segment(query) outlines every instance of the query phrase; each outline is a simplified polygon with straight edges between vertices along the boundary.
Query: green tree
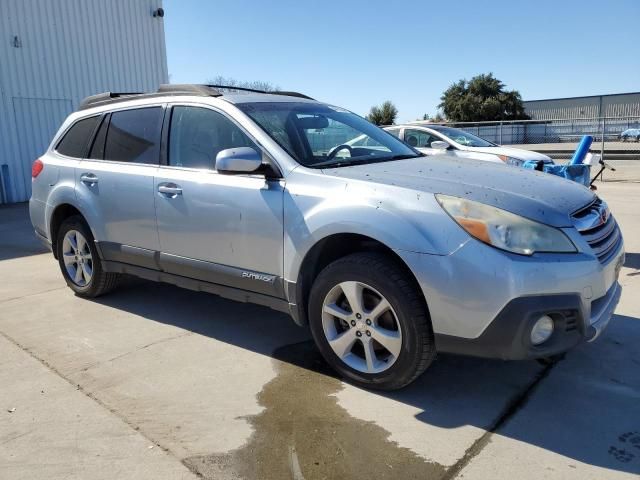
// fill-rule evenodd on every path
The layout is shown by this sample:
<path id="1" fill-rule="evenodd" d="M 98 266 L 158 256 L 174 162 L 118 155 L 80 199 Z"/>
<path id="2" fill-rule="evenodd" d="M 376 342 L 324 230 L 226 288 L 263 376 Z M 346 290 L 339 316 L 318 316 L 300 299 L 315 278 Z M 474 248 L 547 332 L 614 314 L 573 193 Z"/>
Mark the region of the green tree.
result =
<path id="1" fill-rule="evenodd" d="M 398 111 L 394 104 L 390 101 L 386 101 L 380 106 L 372 106 L 369 113 L 366 117 L 367 120 L 377 125 L 390 125 L 394 124 L 398 113 Z"/>
<path id="2" fill-rule="evenodd" d="M 477 75 L 470 80 L 461 80 L 451 85 L 443 94 L 439 106 L 448 120 L 456 122 L 469 121 L 522 120 L 530 118 L 525 112 L 520 93 L 514 90 L 506 91 L 504 83 L 494 77 L 492 73 Z"/>

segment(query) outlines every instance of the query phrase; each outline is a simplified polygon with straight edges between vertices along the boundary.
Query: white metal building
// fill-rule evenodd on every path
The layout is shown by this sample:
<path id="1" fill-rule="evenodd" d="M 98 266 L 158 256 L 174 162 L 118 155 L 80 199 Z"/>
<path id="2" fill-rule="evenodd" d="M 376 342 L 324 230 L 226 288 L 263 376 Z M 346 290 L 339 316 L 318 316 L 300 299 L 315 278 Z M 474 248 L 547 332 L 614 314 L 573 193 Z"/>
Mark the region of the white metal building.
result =
<path id="1" fill-rule="evenodd" d="M 45 150 L 55 132 L 67 115 L 75 109 L 84 97 L 105 91 L 124 92 L 153 91 L 162 83 L 168 83 L 168 77 L 163 19 L 162 0 L 0 0 L 0 203 L 26 201 L 30 195 L 32 162 Z"/>
<path id="2" fill-rule="evenodd" d="M 604 117 L 640 117 L 640 92 L 628 93 L 563 98 L 523 101 L 526 113 L 536 120 L 577 119 Z"/>

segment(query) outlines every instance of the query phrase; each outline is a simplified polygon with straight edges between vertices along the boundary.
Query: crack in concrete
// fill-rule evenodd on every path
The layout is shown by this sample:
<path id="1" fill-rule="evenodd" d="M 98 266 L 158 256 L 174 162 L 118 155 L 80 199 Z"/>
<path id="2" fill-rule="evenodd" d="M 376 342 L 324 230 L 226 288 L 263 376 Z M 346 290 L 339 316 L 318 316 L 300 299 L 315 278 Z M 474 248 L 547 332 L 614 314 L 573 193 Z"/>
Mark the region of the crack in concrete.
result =
<path id="1" fill-rule="evenodd" d="M 164 452 L 170 455 L 183 465 L 182 459 L 169 449 L 165 447 L 148 435 L 136 425 L 131 422 L 123 415 L 119 413 L 116 409 L 111 407 L 102 401 L 90 392 L 84 389 L 81 385 L 76 383 L 71 379 L 66 376 L 55 367 L 27 347 L 23 345 L 5 333 L 0 330 L 0 335 L 15 346 L 19 348 L 59 377 L 75 388 L 87 397 L 109 412 L 133 430 L 155 446 L 159 448 Z"/>
<path id="2" fill-rule="evenodd" d="M 86 372 L 92 368 L 119 360 L 130 355 L 146 349 L 153 346 L 191 335 L 195 332 L 188 331 L 177 335 L 160 339 L 142 346 L 136 348 L 130 351 L 121 354 L 103 361 L 96 362 L 81 369 L 80 368 L 80 372 Z"/>
<path id="3" fill-rule="evenodd" d="M 8 303 L 9 302 L 26 298 L 43 294 L 51 292 L 68 288 L 66 285 L 65 286 L 59 287 L 54 288 L 38 292 L 31 293 L 20 296 L 7 298 L 7 299 L 0 300 L 0 304 Z"/>
<path id="4" fill-rule="evenodd" d="M 553 368 L 558 362 L 547 364 L 534 378 L 524 390 L 514 397 L 510 401 L 497 419 L 493 423 L 487 431 L 479 438 L 466 450 L 464 455 L 452 466 L 448 468 L 441 480 L 454 480 L 469 464 L 490 442 L 492 436 L 525 406 L 539 385 L 550 373 Z"/>

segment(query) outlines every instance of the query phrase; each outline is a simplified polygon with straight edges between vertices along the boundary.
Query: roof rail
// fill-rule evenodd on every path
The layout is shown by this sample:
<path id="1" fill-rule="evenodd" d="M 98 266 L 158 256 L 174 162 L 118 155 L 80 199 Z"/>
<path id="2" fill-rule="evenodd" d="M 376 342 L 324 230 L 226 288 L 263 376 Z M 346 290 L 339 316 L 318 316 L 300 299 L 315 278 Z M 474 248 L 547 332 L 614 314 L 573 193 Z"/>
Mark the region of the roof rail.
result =
<path id="1" fill-rule="evenodd" d="M 80 103 L 79 109 L 84 109 L 110 102 L 117 99 L 121 99 L 144 94 L 141 92 L 105 92 L 87 97 Z"/>
<path id="2" fill-rule="evenodd" d="M 209 84 L 204 86 L 217 89 L 235 90 L 264 94 L 278 95 L 289 96 L 314 100 L 313 98 L 306 95 L 298 92 L 288 91 L 268 91 L 244 87 L 240 87 L 227 85 L 213 85 Z"/>
<path id="3" fill-rule="evenodd" d="M 209 85 L 191 84 L 161 84 L 156 93 L 168 93 L 189 94 L 205 96 L 222 96 L 222 93 L 213 86 Z"/>
<path id="4" fill-rule="evenodd" d="M 313 98 L 298 92 L 280 91 L 273 91 L 269 92 L 260 90 L 242 87 L 219 85 L 177 84 L 161 84 L 157 91 L 152 93 L 132 92 L 105 92 L 87 97 L 80 103 L 79 110 L 86 109 L 106 104 L 124 101 L 137 96 L 145 98 L 156 97 L 170 95 L 189 95 L 218 97 L 223 95 L 220 89 L 244 91 L 263 94 L 267 94 L 289 96 L 314 100 Z"/>

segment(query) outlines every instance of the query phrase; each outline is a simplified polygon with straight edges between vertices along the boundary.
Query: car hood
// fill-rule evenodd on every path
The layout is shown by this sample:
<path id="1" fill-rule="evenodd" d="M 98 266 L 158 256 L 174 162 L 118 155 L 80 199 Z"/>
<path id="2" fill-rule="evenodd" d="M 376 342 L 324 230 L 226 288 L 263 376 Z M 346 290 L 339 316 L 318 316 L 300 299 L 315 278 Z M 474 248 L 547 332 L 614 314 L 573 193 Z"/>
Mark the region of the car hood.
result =
<path id="1" fill-rule="evenodd" d="M 504 155 L 523 160 L 552 160 L 549 156 L 537 152 L 509 147 L 498 146 L 496 147 L 465 147 L 465 150 L 480 153 L 486 153 L 498 155 Z"/>
<path id="2" fill-rule="evenodd" d="M 325 174 L 341 178 L 366 181 L 433 194 L 439 193 L 466 198 L 494 206 L 548 225 L 559 227 L 572 227 L 570 214 L 592 202 L 595 196 L 589 189 L 575 182 L 541 172 L 475 160 L 453 158 L 446 156 L 437 155 L 411 159 L 328 169 L 323 170 Z"/>

